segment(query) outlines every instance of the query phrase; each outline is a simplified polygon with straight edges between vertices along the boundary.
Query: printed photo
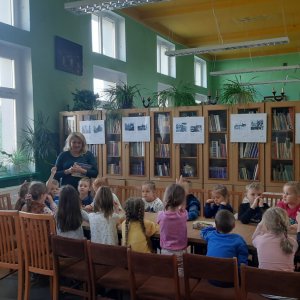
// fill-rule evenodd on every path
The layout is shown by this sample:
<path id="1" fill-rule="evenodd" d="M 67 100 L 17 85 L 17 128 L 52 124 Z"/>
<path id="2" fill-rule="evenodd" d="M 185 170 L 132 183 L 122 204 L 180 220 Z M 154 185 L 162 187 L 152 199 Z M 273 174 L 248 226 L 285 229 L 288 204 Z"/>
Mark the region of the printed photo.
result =
<path id="1" fill-rule="evenodd" d="M 251 120 L 251 130 L 264 130 L 264 121 L 262 120 Z"/>
<path id="2" fill-rule="evenodd" d="M 190 126 L 190 132 L 202 132 L 202 125 L 196 125 L 194 126 Z"/>
<path id="3" fill-rule="evenodd" d="M 239 121 L 241 122 L 235 124 L 234 127 L 235 130 L 246 130 L 247 128 L 246 122 L 245 124 L 243 121 Z"/>
<path id="4" fill-rule="evenodd" d="M 82 128 L 82 134 L 90 134 L 91 132 L 91 126 L 89 125 L 83 125 Z"/>
<path id="5" fill-rule="evenodd" d="M 134 131 L 134 123 L 132 122 L 128 123 L 125 123 L 125 131 Z"/>
<path id="6" fill-rule="evenodd" d="M 176 126 L 176 132 L 187 132 L 187 123 L 177 123 Z"/>
<path id="7" fill-rule="evenodd" d="M 138 126 L 137 127 L 138 132 L 139 131 L 143 131 L 147 130 L 147 124 L 143 124 Z"/>
<path id="8" fill-rule="evenodd" d="M 101 132 L 102 132 L 103 129 L 101 125 L 97 125 L 99 126 L 92 126 L 95 128 L 93 129 L 95 134 Z"/>

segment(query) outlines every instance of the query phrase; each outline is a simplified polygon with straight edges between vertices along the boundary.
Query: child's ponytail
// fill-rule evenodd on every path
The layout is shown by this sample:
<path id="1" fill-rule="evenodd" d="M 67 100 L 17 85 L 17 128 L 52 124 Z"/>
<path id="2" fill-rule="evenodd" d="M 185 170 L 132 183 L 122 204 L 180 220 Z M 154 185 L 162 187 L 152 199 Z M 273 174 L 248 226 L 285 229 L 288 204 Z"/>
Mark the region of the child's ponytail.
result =
<path id="1" fill-rule="evenodd" d="M 165 210 L 166 210 L 170 207 L 177 207 L 181 205 L 184 202 L 185 198 L 185 191 L 183 187 L 181 185 L 177 184 L 172 184 L 167 187 L 165 192 L 164 197 Z"/>
<path id="2" fill-rule="evenodd" d="M 288 236 L 286 233 L 280 244 L 280 246 L 283 252 L 287 254 L 289 254 L 293 253 L 293 245 L 289 239 L 288 240 Z"/>
<path id="3" fill-rule="evenodd" d="M 42 182 L 35 181 L 31 183 L 28 190 L 28 194 L 25 197 L 25 199 L 27 207 L 27 212 L 30 212 L 32 203 L 34 200 L 38 200 L 41 196 L 47 193 L 47 188 L 46 184 Z"/>

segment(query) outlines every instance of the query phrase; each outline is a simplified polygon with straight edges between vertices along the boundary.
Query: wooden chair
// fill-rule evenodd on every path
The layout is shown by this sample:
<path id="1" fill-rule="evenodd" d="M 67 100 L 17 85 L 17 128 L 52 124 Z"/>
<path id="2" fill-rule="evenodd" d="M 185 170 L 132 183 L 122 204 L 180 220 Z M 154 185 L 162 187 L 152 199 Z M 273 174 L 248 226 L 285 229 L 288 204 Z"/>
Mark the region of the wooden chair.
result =
<path id="1" fill-rule="evenodd" d="M 191 189 L 190 192 L 192 194 L 198 199 L 201 205 L 200 216 L 203 217 L 204 215 L 204 209 L 205 203 L 209 196 L 209 190 L 205 189 Z"/>
<path id="2" fill-rule="evenodd" d="M 119 290 L 120 291 L 130 291 L 129 275 L 128 268 L 127 255 L 127 251 L 128 247 L 124 246 L 117 246 L 100 244 L 96 243 L 88 242 L 88 249 L 90 266 L 92 281 L 92 288 L 93 300 L 97 299 L 96 294 L 98 288 L 102 287 Z M 136 284 L 139 288 L 149 277 L 149 276 L 144 275 L 136 277 Z"/>
<path id="3" fill-rule="evenodd" d="M 175 300 L 185 299 L 184 290 L 184 279 L 178 277 L 178 273 L 177 256 L 173 255 L 162 255 L 137 252 L 130 249 L 128 251 L 128 264 L 130 276 L 130 286 L 131 298 L 132 300 L 143 299 L 177 299 Z M 146 274 L 151 277 L 142 285 L 139 287 L 137 284 L 137 275 Z M 189 283 L 194 288 L 199 281 L 195 279 L 190 279 Z"/>
<path id="4" fill-rule="evenodd" d="M 0 195 L 0 210 L 12 210 L 12 208 L 10 194 L 4 194 Z"/>
<path id="5" fill-rule="evenodd" d="M 141 186 L 119 186 L 120 193 L 119 191 L 120 198 L 119 199 L 121 203 L 122 207 L 125 207 L 125 203 L 128 198 L 133 197 L 141 197 Z"/>
<path id="6" fill-rule="evenodd" d="M 185 295 L 187 300 L 210 299 L 222 300 L 220 299 L 228 300 L 232 299 L 239 300 L 239 290 L 238 275 L 237 258 L 218 258 L 185 253 L 183 255 L 183 261 L 185 285 Z M 210 284 L 208 280 L 211 280 L 235 284 L 233 288 L 223 288 Z M 201 278 L 201 280 L 193 290 L 190 286 L 189 281 L 190 277 L 197 278 Z"/>
<path id="7" fill-rule="evenodd" d="M 55 267 L 56 276 L 54 278 L 57 282 L 53 285 L 58 288 L 55 292 L 58 296 L 58 291 L 62 291 L 74 294 L 81 296 L 86 297 L 90 300 L 92 299 L 91 294 L 91 278 L 90 274 L 88 254 L 87 245 L 87 239 L 79 239 L 69 238 L 53 235 L 52 238 L 52 250 Z M 69 278 L 83 282 L 83 291 L 69 287 L 65 286 L 59 285 L 59 279 L 62 277 Z M 59 258 L 61 256 L 73 258 L 80 261 L 79 262 L 64 269 L 60 269 Z"/>
<path id="8" fill-rule="evenodd" d="M 264 202 L 268 204 L 271 207 L 275 207 L 279 202 L 283 200 L 283 194 L 271 194 L 265 193 L 261 196 L 264 198 Z"/>
<path id="9" fill-rule="evenodd" d="M 109 186 L 111 191 L 111 192 L 115 194 L 121 202 L 121 199 L 120 190 L 118 185 L 111 185 Z"/>
<path id="10" fill-rule="evenodd" d="M 2 277 L 0 280 L 10 275 L 14 272 L 18 271 L 18 300 L 23 299 L 23 293 L 24 275 L 23 273 L 24 269 L 24 265 L 22 255 L 22 249 L 20 229 L 20 224 L 19 220 L 18 211 L 9 211 L 0 211 L 0 268 L 8 269 L 13 271 Z"/>
<path id="11" fill-rule="evenodd" d="M 269 270 L 250 267 L 246 266 L 243 263 L 241 266 L 241 299 L 244 300 L 249 299 L 258 300 L 269 299 L 260 295 L 263 294 L 276 295 L 278 296 L 296 298 L 300 299 L 300 290 L 299 286 L 300 278 L 300 273 L 294 272 L 289 272 Z"/>

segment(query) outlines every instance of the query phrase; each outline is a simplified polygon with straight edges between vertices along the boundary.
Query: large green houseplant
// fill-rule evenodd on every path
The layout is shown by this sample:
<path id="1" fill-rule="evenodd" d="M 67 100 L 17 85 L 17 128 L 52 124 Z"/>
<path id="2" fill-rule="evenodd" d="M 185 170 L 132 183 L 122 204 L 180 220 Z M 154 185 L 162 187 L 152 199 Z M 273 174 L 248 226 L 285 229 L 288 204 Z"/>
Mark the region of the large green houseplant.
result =
<path id="1" fill-rule="evenodd" d="M 192 83 L 188 82 L 184 82 L 180 81 L 178 85 L 171 84 L 170 88 L 162 91 L 156 92 L 153 93 L 151 99 L 151 104 L 157 105 L 161 107 L 174 106 L 174 107 L 183 106 L 192 106 L 197 105 L 195 101 L 195 91 L 194 86 Z"/>
<path id="2" fill-rule="evenodd" d="M 94 110 L 98 108 L 100 104 L 100 103 L 99 99 L 98 101 L 99 95 L 94 93 L 93 91 L 86 89 L 78 90 L 77 88 L 75 93 L 72 93 L 73 97 L 74 104 L 73 111 L 92 110 Z"/>
<path id="3" fill-rule="evenodd" d="M 260 94 L 256 87 L 249 82 L 257 77 L 255 77 L 251 79 L 251 80 L 247 82 L 242 82 L 241 76 L 237 77 L 236 75 L 234 80 L 227 79 L 223 85 L 222 85 L 220 98 L 219 98 L 218 102 L 221 104 L 229 104 L 231 105 L 239 103 L 245 103 L 243 104 L 251 103 L 255 102 L 255 100 Z"/>
<path id="4" fill-rule="evenodd" d="M 3 156 L 3 159 L 8 170 L 9 170 L 11 175 L 19 174 L 21 170 L 22 171 L 29 171 L 29 167 L 28 166 L 31 161 L 30 157 L 28 157 L 28 156 L 24 150 L 20 149 L 15 149 L 10 152 L 4 150 L 0 150 L 0 152 Z"/>

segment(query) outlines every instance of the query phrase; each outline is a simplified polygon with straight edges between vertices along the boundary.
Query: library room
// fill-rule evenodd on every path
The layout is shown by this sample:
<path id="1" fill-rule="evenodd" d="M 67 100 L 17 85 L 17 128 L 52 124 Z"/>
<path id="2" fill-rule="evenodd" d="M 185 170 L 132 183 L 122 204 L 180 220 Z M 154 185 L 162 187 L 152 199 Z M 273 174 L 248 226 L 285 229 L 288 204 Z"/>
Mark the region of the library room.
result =
<path id="1" fill-rule="evenodd" d="M 56 0 L 0 0 L 0 300 L 73 300 L 84 299 L 219 300 L 300 299 L 300 4 L 298 0 Z"/>

